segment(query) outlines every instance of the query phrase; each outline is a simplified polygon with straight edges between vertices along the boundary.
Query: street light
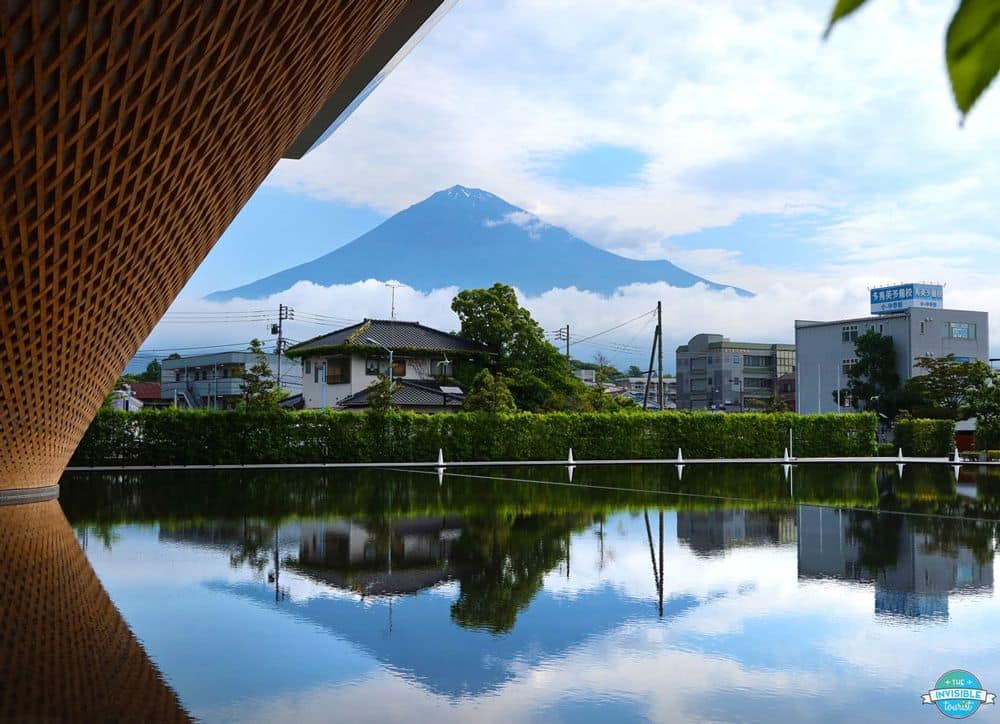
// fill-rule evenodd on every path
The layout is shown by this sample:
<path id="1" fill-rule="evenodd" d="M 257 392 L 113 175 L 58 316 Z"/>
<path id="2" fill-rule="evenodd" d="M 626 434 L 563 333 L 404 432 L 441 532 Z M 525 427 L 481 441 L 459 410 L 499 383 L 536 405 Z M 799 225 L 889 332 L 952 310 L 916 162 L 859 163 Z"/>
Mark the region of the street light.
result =
<path id="1" fill-rule="evenodd" d="M 383 344 L 367 336 L 366 341 L 380 347 L 388 353 L 389 367 L 389 374 L 388 376 L 391 384 L 393 381 L 393 351 Z"/>

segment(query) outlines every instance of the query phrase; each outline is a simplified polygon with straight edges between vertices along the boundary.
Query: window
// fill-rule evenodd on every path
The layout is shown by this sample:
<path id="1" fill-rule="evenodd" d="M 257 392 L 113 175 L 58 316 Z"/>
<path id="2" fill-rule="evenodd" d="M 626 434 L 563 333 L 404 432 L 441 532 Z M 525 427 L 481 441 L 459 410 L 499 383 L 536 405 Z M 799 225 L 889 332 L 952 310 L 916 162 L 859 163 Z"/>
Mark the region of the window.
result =
<path id="1" fill-rule="evenodd" d="M 743 365 L 747 367 L 751 367 L 766 368 L 772 366 L 773 360 L 769 355 L 744 355 L 743 360 Z"/>
<path id="2" fill-rule="evenodd" d="M 389 368 L 387 357 L 369 357 L 366 359 L 365 372 L 366 375 L 374 376 L 380 374 L 388 376 Z M 406 363 L 405 359 L 394 358 L 392 368 L 393 377 L 405 377 L 406 373 Z"/>
<path id="3" fill-rule="evenodd" d="M 768 378 L 746 378 L 744 381 L 744 387 L 747 389 L 769 389 L 773 388 L 773 380 Z"/>
<path id="4" fill-rule="evenodd" d="M 180 382 L 182 374 L 181 370 L 175 370 L 174 373 L 175 378 L 174 382 Z"/>
<path id="5" fill-rule="evenodd" d="M 856 341 L 858 334 L 858 324 L 853 324 L 851 325 L 846 325 L 842 326 L 842 342 L 851 342 Z"/>
<path id="6" fill-rule="evenodd" d="M 707 363 L 708 365 L 712 365 L 713 363 L 713 358 L 712 356 L 708 356 L 707 359 Z"/>
<path id="7" fill-rule="evenodd" d="M 431 362 L 431 375 L 438 377 L 454 377 L 454 363 L 449 360 L 439 360 Z"/>
<path id="8" fill-rule="evenodd" d="M 314 383 L 319 383 L 320 364 L 316 363 L 313 370 Z"/>
<path id="9" fill-rule="evenodd" d="M 920 333 L 921 335 L 925 334 L 925 328 L 926 322 L 921 320 L 920 325 Z"/>
<path id="10" fill-rule="evenodd" d="M 312 373 L 311 366 L 311 361 L 307 359 L 304 363 L 304 373 L 308 375 Z"/>
<path id="11" fill-rule="evenodd" d="M 733 355 L 732 358 L 732 363 L 736 365 L 742 364 L 741 363 L 742 359 L 741 355 Z"/>
<path id="12" fill-rule="evenodd" d="M 351 360 L 349 356 L 345 355 L 329 356 L 326 361 L 326 385 L 348 384 L 351 382 Z"/>
<path id="13" fill-rule="evenodd" d="M 976 339 L 976 324 L 972 323 L 950 322 L 945 325 L 945 336 L 950 338 L 961 339 Z"/>
<path id="14" fill-rule="evenodd" d="M 858 362 L 857 358 L 851 358 L 842 360 L 842 374 L 846 376 L 850 374 L 850 371 L 854 365 Z"/>

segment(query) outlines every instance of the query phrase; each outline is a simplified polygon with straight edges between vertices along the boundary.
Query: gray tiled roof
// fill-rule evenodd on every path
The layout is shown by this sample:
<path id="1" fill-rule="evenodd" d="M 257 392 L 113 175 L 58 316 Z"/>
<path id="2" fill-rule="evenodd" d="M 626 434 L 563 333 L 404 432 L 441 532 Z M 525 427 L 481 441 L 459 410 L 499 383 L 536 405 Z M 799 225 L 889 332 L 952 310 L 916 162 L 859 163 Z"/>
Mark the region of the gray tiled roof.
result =
<path id="1" fill-rule="evenodd" d="M 396 379 L 397 386 L 393 394 L 392 403 L 400 407 L 444 407 L 448 408 L 461 407 L 464 400 L 464 395 L 442 392 L 441 386 L 431 380 L 418 382 L 404 379 Z M 344 407 L 368 407 L 368 389 L 366 389 L 340 401 L 339 406 Z"/>
<path id="2" fill-rule="evenodd" d="M 369 337 L 389 348 L 412 349 L 451 352 L 487 352 L 486 348 L 482 345 L 458 336 L 428 327 L 415 322 L 366 319 L 365 321 L 306 341 L 290 347 L 288 351 L 293 356 L 304 354 L 310 350 L 349 345 L 379 349 L 379 345 L 374 345 L 367 341 Z"/>

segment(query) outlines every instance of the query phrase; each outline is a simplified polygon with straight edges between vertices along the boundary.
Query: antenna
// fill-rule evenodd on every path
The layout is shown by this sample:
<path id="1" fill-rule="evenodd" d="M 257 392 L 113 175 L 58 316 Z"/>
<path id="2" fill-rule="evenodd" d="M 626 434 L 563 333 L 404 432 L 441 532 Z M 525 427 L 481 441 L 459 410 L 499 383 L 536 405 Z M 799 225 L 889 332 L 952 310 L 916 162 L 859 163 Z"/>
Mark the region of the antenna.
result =
<path id="1" fill-rule="evenodd" d="M 394 301 L 395 297 L 395 290 L 403 286 L 402 284 L 390 282 L 386 282 L 385 286 L 391 288 L 391 319 L 395 321 L 395 305 Z"/>

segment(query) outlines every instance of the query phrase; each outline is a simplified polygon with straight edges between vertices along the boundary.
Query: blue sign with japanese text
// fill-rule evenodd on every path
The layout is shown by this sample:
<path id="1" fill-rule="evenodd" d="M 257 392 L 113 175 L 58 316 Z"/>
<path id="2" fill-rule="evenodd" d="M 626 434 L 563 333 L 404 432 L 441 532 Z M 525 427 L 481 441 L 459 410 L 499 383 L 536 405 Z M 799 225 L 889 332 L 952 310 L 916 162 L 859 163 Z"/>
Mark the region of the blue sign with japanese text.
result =
<path id="1" fill-rule="evenodd" d="M 870 290 L 871 314 L 889 314 L 912 308 L 924 308 L 939 309 L 943 308 L 943 286 L 931 284 L 904 284 L 892 286 L 874 288 Z"/>

